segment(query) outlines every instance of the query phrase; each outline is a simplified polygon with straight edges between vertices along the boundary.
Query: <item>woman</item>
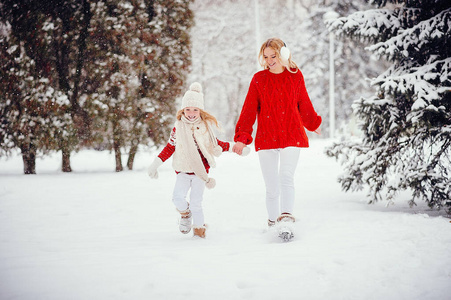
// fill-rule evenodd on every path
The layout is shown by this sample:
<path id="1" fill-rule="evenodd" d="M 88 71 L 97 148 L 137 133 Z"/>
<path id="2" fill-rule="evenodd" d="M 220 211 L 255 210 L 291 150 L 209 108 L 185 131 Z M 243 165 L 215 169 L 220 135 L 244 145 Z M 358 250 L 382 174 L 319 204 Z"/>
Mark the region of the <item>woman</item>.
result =
<path id="1" fill-rule="evenodd" d="M 268 215 L 268 226 L 273 226 L 276 222 L 287 221 L 295 221 L 293 213 L 295 195 L 294 180 L 294 174 L 299 158 L 300 148 L 309 146 L 308 139 L 304 127 L 308 130 L 320 134 L 321 117 L 316 113 L 310 100 L 305 86 L 303 76 L 297 65 L 292 61 L 290 53 L 283 41 L 277 38 L 271 38 L 262 45 L 259 54 L 259 60 L 264 70 L 258 72 L 253 76 L 235 131 L 233 151 L 240 155 L 244 147 L 253 141 L 252 134 L 254 122 L 258 118 L 258 124 L 255 139 L 255 149 L 258 153 L 261 168 L 266 188 L 266 203 Z"/>

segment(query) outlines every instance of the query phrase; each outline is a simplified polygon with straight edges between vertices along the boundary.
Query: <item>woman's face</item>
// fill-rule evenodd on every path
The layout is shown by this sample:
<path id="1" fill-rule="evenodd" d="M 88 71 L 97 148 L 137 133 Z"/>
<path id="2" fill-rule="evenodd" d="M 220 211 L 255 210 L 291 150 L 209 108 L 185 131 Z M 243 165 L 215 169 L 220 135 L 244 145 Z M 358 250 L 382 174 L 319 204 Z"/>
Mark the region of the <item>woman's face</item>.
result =
<path id="1" fill-rule="evenodd" d="M 187 107 L 185 108 L 184 109 L 184 114 L 186 118 L 192 121 L 196 120 L 200 115 L 200 109 L 196 107 Z"/>
<path id="2" fill-rule="evenodd" d="M 263 52 L 263 56 L 270 71 L 270 72 L 275 73 L 280 73 L 284 71 L 284 67 L 283 66 L 277 57 L 275 50 L 269 47 L 266 47 Z"/>

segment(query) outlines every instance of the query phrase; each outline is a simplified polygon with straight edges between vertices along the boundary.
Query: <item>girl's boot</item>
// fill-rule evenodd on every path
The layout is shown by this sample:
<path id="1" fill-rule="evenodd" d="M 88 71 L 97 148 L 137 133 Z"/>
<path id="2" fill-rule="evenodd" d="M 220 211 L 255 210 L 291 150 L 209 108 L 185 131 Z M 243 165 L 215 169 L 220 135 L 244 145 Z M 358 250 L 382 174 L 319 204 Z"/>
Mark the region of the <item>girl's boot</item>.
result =
<path id="1" fill-rule="evenodd" d="M 192 214 L 189 208 L 183 211 L 180 211 L 181 219 L 180 217 L 179 228 L 180 232 L 181 232 L 184 234 L 186 234 L 190 232 L 191 231 L 192 223 Z"/>
<path id="2" fill-rule="evenodd" d="M 202 226 L 195 226 L 194 229 L 194 236 L 197 236 L 201 238 L 205 238 L 206 226 L 204 225 Z"/>

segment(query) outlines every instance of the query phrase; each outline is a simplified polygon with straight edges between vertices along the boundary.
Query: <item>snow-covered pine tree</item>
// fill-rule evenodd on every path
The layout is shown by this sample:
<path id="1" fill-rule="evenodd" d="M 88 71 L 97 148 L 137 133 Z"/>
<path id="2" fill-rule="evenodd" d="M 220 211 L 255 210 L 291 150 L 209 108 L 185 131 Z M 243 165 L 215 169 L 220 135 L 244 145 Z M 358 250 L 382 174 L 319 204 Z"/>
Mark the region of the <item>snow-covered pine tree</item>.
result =
<path id="1" fill-rule="evenodd" d="M 84 41 L 86 37 L 84 29 L 89 28 L 89 0 L 49 0 L 44 2 L 36 0 L 28 1 L 3 1 L 0 5 L 0 19 L 11 26 L 11 42 L 18 41 L 25 52 L 20 57 L 29 57 L 34 65 L 27 64 L 25 60 L 17 60 L 13 61 L 24 71 L 31 74 L 35 84 L 22 85 L 21 94 L 30 95 L 41 89 L 32 87 L 39 82 L 55 92 L 55 97 L 52 101 L 56 103 L 62 98 L 56 95 L 61 92 L 66 95 L 69 104 L 51 106 L 54 115 L 63 116 L 62 122 L 46 122 L 47 126 L 52 126 L 51 131 L 54 135 L 46 135 L 44 139 L 38 139 L 44 149 L 62 150 L 62 170 L 70 173 L 70 153 L 76 148 L 80 135 L 85 139 L 90 139 L 87 130 L 87 114 L 82 108 L 79 102 L 80 85 L 84 59 Z M 19 97 L 15 103 L 22 107 L 27 108 L 28 104 L 23 97 Z M 45 116 L 44 110 L 36 110 L 33 114 Z M 68 123 L 67 114 L 72 117 L 72 121 Z M 20 113 L 25 110 L 18 109 Z M 19 70 L 16 68 L 9 71 Z M 46 97 L 50 96 L 46 92 Z M 48 143 L 43 145 L 43 141 Z"/>
<path id="2" fill-rule="evenodd" d="M 147 51 L 147 47 L 139 43 L 140 30 L 146 25 L 147 17 L 141 14 L 146 11 L 142 1 L 115 1 L 98 1 L 91 6 L 92 15 L 87 42 L 87 52 L 89 63 L 85 68 L 89 84 L 86 85 L 85 103 L 89 108 L 94 125 L 92 146 L 102 149 L 114 150 L 115 158 L 115 169 L 117 173 L 123 170 L 122 159 L 122 150 L 125 145 L 131 126 L 130 118 L 134 111 L 134 103 L 137 97 L 140 84 L 137 74 L 138 64 L 135 53 L 141 53 Z"/>
<path id="3" fill-rule="evenodd" d="M 45 56 L 46 40 L 44 30 L 51 24 L 39 14 L 27 13 L 32 7 L 32 2 L 23 13 L 20 6 L 9 7 L 5 6 L 1 7 L 2 16 L 0 26 L 0 56 L 2 63 L 0 69 L 0 120 L 0 153 L 8 155 L 16 148 L 20 149 L 23 160 L 25 174 L 36 174 L 36 158 L 38 154 L 45 154 L 60 148 L 60 141 L 69 136 L 72 125 L 72 120 L 68 111 L 70 107 L 69 99 L 63 92 L 52 87 L 51 81 L 48 77 L 50 71 L 49 62 Z M 44 28 L 38 32 L 37 27 Z"/>
<path id="4" fill-rule="evenodd" d="M 148 50 L 142 58 L 139 68 L 139 76 L 141 84 L 137 105 L 140 113 L 134 118 L 134 137 L 138 139 L 141 145 L 153 145 L 158 146 L 166 144 L 175 119 L 176 105 L 176 99 L 183 93 L 186 86 L 186 81 L 191 65 L 191 29 L 194 24 L 194 16 L 191 6 L 194 0 L 156 0 L 150 1 L 146 0 L 146 9 L 148 13 L 148 31 L 140 37 L 142 43 L 148 46 Z M 128 168 L 132 162 L 129 158 Z M 136 142 L 131 144 L 133 149 Z"/>
<path id="5" fill-rule="evenodd" d="M 150 1 L 145 0 L 129 1 L 50 0 L 46 1 L 31 0 L 24 2 L 5 1 L 0 3 L 0 35 L 2 66 L 1 99 L 0 152 L 7 155 L 14 148 L 23 149 L 26 173 L 35 173 L 35 159 L 38 152 L 47 153 L 51 150 L 63 150 L 63 171 L 70 171 L 70 152 L 79 147 L 107 148 L 116 150 L 117 170 L 122 170 L 121 149 L 130 149 L 127 167 L 132 168 L 134 155 L 140 145 L 158 145 L 166 142 L 173 122 L 175 100 L 181 92 L 189 69 L 191 58 L 190 36 L 188 32 L 193 23 L 193 16 L 189 6 L 192 0 Z"/>
<path id="6" fill-rule="evenodd" d="M 174 122 L 175 108 L 175 100 L 182 90 L 190 63 L 190 36 L 188 32 L 192 24 L 192 13 L 189 7 L 191 0 L 177 1 L 141 1 L 98 1 L 92 6 L 93 14 L 88 43 L 88 51 L 91 63 L 86 68 L 90 78 L 89 93 L 85 96 L 93 113 L 96 142 L 99 148 L 114 149 L 116 160 L 116 171 L 123 171 L 121 155 L 122 149 L 129 149 L 128 169 L 132 169 L 135 155 L 140 145 L 160 145 L 167 142 L 169 132 Z"/>
<path id="7" fill-rule="evenodd" d="M 42 27 L 38 26 L 36 33 L 43 36 L 42 40 L 45 41 L 46 46 L 41 55 L 47 60 L 48 77 L 52 86 L 56 89 L 62 91 L 70 101 L 70 105 L 63 111 L 70 114 L 73 121 L 64 128 L 65 134 L 60 134 L 55 137 L 58 147 L 62 154 L 62 172 L 72 172 L 70 157 L 73 151 L 79 149 L 79 143 L 84 144 L 89 143 L 91 136 L 91 118 L 81 103 L 81 97 L 85 77 L 83 73 L 84 66 L 89 63 L 86 58 L 86 41 L 91 18 L 90 0 L 49 0 L 45 2 L 33 0 L 36 11 L 44 21 Z"/>
<path id="8" fill-rule="evenodd" d="M 362 189 L 364 185 L 369 187 L 370 202 L 386 199 L 391 203 L 400 191 L 408 190 L 412 192 L 409 204 L 416 205 L 416 200 L 424 200 L 432 208 L 445 208 L 451 213 L 451 165 L 450 156 L 451 134 L 451 20 L 450 1 L 444 0 L 414 1 L 416 0 L 401 1 L 371 0 L 370 3 L 377 5 L 376 9 L 354 13 L 330 23 L 328 27 L 339 35 L 350 36 L 373 44 L 366 48 L 381 57 L 387 58 L 393 65 L 371 82 L 378 90 L 374 97 L 360 99 L 354 103 L 354 110 L 361 122 L 361 128 L 364 134 L 363 141 L 344 141 L 335 145 L 327 150 L 327 154 L 341 160 L 345 167 L 345 173 L 338 179 L 344 190 L 355 190 Z"/>

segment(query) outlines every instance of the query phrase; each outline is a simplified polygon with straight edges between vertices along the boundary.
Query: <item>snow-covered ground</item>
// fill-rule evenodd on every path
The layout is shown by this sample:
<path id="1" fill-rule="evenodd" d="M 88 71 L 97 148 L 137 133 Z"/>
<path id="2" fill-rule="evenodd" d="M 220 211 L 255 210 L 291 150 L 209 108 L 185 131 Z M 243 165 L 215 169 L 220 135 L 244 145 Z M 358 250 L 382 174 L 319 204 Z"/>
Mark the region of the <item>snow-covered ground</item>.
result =
<path id="1" fill-rule="evenodd" d="M 0 299 L 206 299 L 378 299 L 441 300 L 450 299 L 451 271 L 451 223 L 443 212 L 430 211 L 423 204 L 410 210 L 402 196 L 395 206 L 385 207 L 385 203 L 367 206 L 363 193 L 349 194 L 342 192 L 336 178 L 340 172 L 340 165 L 322 153 L 327 140 L 312 140 L 310 148 L 302 151 L 296 176 L 297 192 L 296 196 L 297 238 L 289 243 L 282 243 L 266 230 L 266 212 L 264 204 L 264 190 L 256 153 L 243 158 L 226 152 L 218 160 L 218 166 L 210 174 L 218 181 L 215 189 L 205 191 L 204 210 L 208 225 L 207 238 L 203 240 L 178 233 L 177 214 L 171 200 L 175 176 L 168 161 L 161 167 L 159 180 L 150 180 L 145 169 L 156 153 L 142 153 L 137 159 L 134 171 L 114 172 L 114 156 L 107 152 L 83 151 L 72 156 L 73 174 L 60 173 L 60 155 L 37 161 L 37 175 L 22 175 L 22 158 L 0 159 Z"/>

